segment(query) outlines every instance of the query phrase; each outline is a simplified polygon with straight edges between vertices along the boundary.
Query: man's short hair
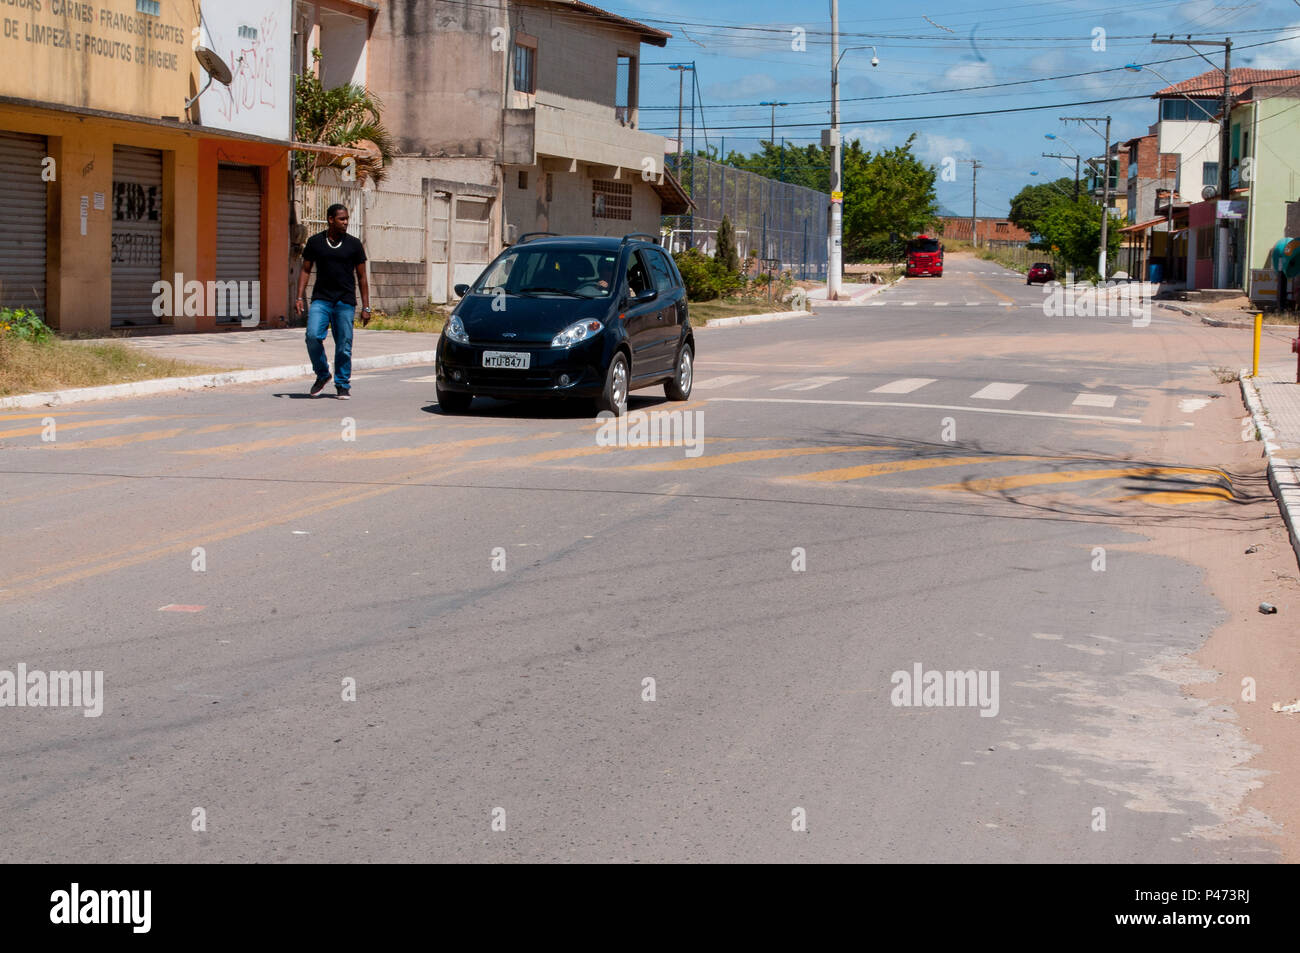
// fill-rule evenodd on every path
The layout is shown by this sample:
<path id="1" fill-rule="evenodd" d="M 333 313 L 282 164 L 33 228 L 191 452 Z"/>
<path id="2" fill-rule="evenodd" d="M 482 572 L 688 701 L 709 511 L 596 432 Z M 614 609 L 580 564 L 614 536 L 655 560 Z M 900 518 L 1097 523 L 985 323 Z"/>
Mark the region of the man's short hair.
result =
<path id="1" fill-rule="evenodd" d="M 340 203 L 334 203 L 327 208 L 327 219 L 334 219 L 338 213 L 347 211 L 347 206 Z"/>

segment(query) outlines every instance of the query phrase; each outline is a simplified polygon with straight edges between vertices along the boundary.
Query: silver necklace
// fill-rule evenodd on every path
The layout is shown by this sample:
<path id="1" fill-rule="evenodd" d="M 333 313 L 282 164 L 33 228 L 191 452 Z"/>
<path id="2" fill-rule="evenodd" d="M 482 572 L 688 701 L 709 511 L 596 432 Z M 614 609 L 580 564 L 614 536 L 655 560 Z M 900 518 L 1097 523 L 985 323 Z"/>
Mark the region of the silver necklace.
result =
<path id="1" fill-rule="evenodd" d="M 341 237 L 337 244 L 332 243 L 329 238 L 326 232 L 326 240 L 328 247 L 336 249 L 342 246 L 342 242 Z"/>

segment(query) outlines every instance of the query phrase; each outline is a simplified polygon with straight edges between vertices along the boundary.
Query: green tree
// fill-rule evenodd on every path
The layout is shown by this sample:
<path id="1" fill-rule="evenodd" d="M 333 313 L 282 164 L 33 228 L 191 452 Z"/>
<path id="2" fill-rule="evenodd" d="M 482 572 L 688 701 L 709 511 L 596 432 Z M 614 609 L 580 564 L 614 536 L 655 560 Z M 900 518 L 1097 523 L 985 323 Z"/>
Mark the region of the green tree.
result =
<path id="1" fill-rule="evenodd" d="M 912 134 L 903 145 L 874 154 L 862 149 L 858 141 L 853 141 L 843 150 L 844 216 L 844 252 L 846 260 L 891 257 L 897 251 L 891 233 L 906 237 L 928 229 L 938 214 L 935 188 L 936 172 L 933 166 L 924 164 L 912 151 L 916 135 Z"/>
<path id="2" fill-rule="evenodd" d="M 735 273 L 739 271 L 740 265 L 739 258 L 733 235 L 733 227 L 728 217 L 724 215 L 717 231 L 716 240 L 716 249 L 714 257 L 727 271 Z"/>
<path id="3" fill-rule="evenodd" d="M 1049 245 L 1066 267 L 1082 277 L 1094 277 L 1099 254 L 1102 208 L 1086 198 L 1080 200 L 1057 203 L 1047 209 L 1038 224 L 1038 233 L 1044 242 Z M 1115 259 L 1123 237 L 1119 230 L 1124 223 L 1112 215 L 1108 225 L 1108 259 Z"/>
<path id="4" fill-rule="evenodd" d="M 308 71 L 295 79 L 295 135 L 299 141 L 342 147 L 357 147 L 362 154 L 356 158 L 354 170 L 357 182 L 362 183 L 368 179 L 378 182 L 383 180 L 386 167 L 394 158 L 394 143 L 382 121 L 382 102 L 362 86 L 350 83 L 327 90 L 316 75 Z M 320 153 L 295 153 L 294 171 L 298 182 L 312 183 L 323 168 L 346 168 L 344 157 Z M 320 61 L 320 50 L 312 49 L 313 61 Z"/>
<path id="5" fill-rule="evenodd" d="M 1040 224 L 1048 212 L 1059 205 L 1073 203 L 1074 183 L 1072 178 L 1060 178 L 1055 181 L 1026 186 L 1011 200 L 1009 217 L 1010 221 L 1034 235 L 1042 236 Z"/>

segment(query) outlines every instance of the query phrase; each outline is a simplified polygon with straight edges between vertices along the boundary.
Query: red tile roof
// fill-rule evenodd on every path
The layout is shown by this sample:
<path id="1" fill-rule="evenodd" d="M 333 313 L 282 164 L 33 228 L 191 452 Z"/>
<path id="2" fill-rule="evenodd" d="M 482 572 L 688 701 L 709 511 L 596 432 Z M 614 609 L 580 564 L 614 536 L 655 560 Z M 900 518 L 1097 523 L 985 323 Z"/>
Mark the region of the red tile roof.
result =
<path id="1" fill-rule="evenodd" d="M 1234 96 L 1239 95 L 1252 85 L 1280 83 L 1300 85 L 1300 68 L 1278 69 L 1233 68 L 1231 72 L 1231 91 Z M 1153 94 L 1151 98 L 1161 98 L 1185 95 L 1222 96 L 1223 76 L 1219 70 L 1211 70 L 1176 84 L 1164 88 Z"/>

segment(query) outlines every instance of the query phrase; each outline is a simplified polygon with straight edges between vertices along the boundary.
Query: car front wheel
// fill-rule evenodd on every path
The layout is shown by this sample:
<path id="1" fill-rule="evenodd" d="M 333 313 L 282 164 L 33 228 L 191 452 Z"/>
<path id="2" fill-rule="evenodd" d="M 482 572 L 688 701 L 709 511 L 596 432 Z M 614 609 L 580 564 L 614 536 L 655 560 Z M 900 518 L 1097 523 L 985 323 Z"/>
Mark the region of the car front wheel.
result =
<path id="1" fill-rule="evenodd" d="M 684 401 L 689 399 L 693 383 L 693 347 L 688 343 L 683 345 L 679 352 L 675 368 L 674 378 L 665 383 L 665 393 L 668 399 L 674 401 Z"/>
<path id="2" fill-rule="evenodd" d="M 629 376 L 627 359 L 623 352 L 615 353 L 608 368 L 603 392 L 596 402 L 597 412 L 608 412 L 617 418 L 626 414 Z"/>

